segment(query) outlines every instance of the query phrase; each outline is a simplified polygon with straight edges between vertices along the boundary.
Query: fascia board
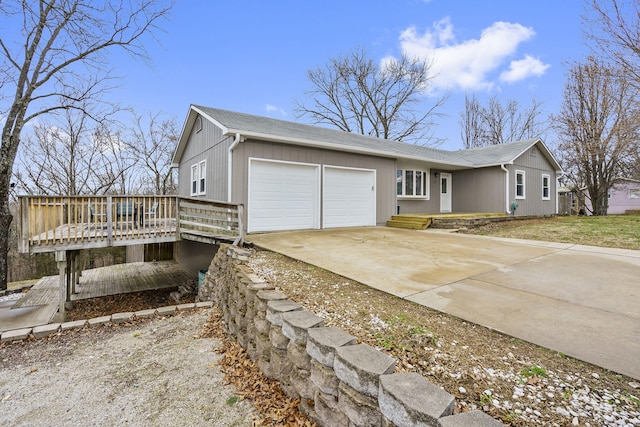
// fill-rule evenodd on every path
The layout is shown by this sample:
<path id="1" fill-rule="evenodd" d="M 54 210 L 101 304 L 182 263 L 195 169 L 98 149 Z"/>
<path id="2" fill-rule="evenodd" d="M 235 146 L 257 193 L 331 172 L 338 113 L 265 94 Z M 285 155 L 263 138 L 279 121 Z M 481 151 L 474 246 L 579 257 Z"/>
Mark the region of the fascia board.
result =
<path id="1" fill-rule="evenodd" d="M 453 167 L 461 169 L 473 168 L 473 166 L 468 164 L 461 164 L 441 161 L 429 158 L 410 156 L 383 151 L 343 145 L 326 143 L 312 140 L 283 137 L 255 132 L 249 132 L 238 129 L 227 129 L 225 136 L 234 136 L 237 132 L 244 137 L 259 140 L 272 142 L 285 143 L 295 145 L 319 148 L 328 149 L 336 151 L 348 152 L 360 154 L 374 155 L 380 157 L 395 159 L 422 161 L 427 162 L 445 167 Z"/>

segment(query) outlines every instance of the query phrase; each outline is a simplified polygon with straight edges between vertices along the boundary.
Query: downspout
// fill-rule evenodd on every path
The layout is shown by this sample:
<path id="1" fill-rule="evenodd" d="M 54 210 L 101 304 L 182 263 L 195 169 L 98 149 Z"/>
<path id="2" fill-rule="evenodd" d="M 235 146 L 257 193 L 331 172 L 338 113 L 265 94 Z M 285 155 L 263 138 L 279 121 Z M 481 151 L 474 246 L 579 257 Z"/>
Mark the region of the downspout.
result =
<path id="1" fill-rule="evenodd" d="M 240 133 L 236 133 L 233 141 L 231 145 L 228 150 L 228 177 L 227 200 L 228 202 L 232 202 L 232 176 L 233 168 L 232 163 L 233 157 L 232 152 L 243 139 L 241 138 Z"/>
<path id="2" fill-rule="evenodd" d="M 565 172 L 557 172 L 556 170 L 556 174 L 555 201 L 555 214 L 558 215 L 559 213 L 559 196 L 560 180 L 565 174 Z"/>
<path id="3" fill-rule="evenodd" d="M 506 168 L 504 164 L 500 164 L 501 169 L 505 172 L 505 194 L 506 208 L 506 212 L 509 216 L 511 213 L 510 209 L 509 196 L 509 170 Z"/>

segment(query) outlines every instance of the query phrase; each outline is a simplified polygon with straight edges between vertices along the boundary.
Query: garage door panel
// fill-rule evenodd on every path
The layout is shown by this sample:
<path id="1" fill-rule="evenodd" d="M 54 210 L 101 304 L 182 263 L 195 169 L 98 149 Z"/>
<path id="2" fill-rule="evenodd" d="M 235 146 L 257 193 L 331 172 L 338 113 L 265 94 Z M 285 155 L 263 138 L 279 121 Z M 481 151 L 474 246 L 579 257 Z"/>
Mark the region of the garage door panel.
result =
<path id="1" fill-rule="evenodd" d="M 324 170 L 323 187 L 323 228 L 375 225 L 375 205 L 376 201 L 375 182 L 375 171 L 371 170 L 339 168 L 326 166 Z"/>
<path id="2" fill-rule="evenodd" d="M 297 229 L 310 229 L 319 227 L 319 183 L 320 175 L 319 166 L 293 163 L 267 161 L 251 158 L 250 166 L 248 217 L 248 232 L 265 231 L 273 231 Z"/>

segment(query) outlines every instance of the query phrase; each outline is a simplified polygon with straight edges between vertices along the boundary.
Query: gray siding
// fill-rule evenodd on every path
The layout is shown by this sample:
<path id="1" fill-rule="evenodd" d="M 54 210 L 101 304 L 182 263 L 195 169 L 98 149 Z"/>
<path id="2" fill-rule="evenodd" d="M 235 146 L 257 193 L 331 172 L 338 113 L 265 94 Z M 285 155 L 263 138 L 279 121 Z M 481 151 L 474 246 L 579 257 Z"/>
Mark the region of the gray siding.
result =
<path id="1" fill-rule="evenodd" d="M 232 170 L 233 178 L 232 201 L 247 204 L 248 198 L 248 168 L 249 158 L 257 158 L 336 166 L 372 169 L 376 169 L 376 220 L 378 224 L 384 224 L 395 212 L 395 185 L 396 163 L 395 159 L 384 158 L 306 147 L 269 142 L 248 140 L 235 147 L 233 154 L 233 166 Z M 245 208 L 245 225 L 247 210 Z"/>
<path id="2" fill-rule="evenodd" d="M 429 171 L 429 199 L 398 198 L 397 202 L 398 209 L 400 214 L 421 213 L 431 213 L 440 211 L 440 189 L 439 185 L 440 181 L 439 177 L 435 177 L 433 174 L 439 171 L 422 167 L 412 168 L 406 165 L 403 169 L 420 169 Z"/>
<path id="3" fill-rule="evenodd" d="M 452 212 L 458 212 L 504 213 L 506 209 L 505 194 L 505 172 L 499 167 L 490 167 L 492 168 L 472 169 L 452 172 Z"/>
<path id="4" fill-rule="evenodd" d="M 429 199 L 419 198 L 397 198 L 397 206 L 396 211 L 402 214 L 440 212 L 439 179 L 433 175 L 439 170 L 430 168 L 428 163 L 417 161 L 402 160 L 398 162 L 398 169 L 407 170 L 422 170 L 429 173 Z M 396 182 L 396 177 L 394 174 L 394 185 Z M 394 187 L 394 195 L 396 190 Z"/>
<path id="5" fill-rule="evenodd" d="M 206 194 L 199 197 L 223 201 L 227 201 L 228 149 L 234 138 L 222 135 L 222 130 L 207 120 L 202 119 L 202 129 L 198 132 L 193 128 L 180 161 L 179 170 L 179 181 L 178 194 L 184 196 L 190 196 L 191 176 L 191 166 L 206 159 Z"/>
<path id="6" fill-rule="evenodd" d="M 510 185 L 510 203 L 515 201 L 519 204 L 516 210 L 516 215 L 547 215 L 556 213 L 556 198 L 557 190 L 556 173 L 548 160 L 538 148 L 534 146 L 517 158 L 513 165 L 508 165 Z M 525 199 L 515 199 L 516 174 L 516 170 L 520 170 L 525 172 Z M 550 200 L 542 200 L 542 174 L 548 174 L 550 178 Z"/>

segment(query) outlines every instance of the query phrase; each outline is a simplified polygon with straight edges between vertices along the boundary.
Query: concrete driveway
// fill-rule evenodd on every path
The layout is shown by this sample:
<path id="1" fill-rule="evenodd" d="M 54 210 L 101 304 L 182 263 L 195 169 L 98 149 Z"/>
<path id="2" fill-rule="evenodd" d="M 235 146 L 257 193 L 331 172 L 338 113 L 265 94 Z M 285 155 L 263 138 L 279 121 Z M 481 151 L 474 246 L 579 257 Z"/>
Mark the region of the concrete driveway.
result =
<path id="1" fill-rule="evenodd" d="M 256 245 L 329 270 L 372 287 L 420 304 L 502 332 L 640 380 L 640 251 L 626 250 L 466 235 L 432 230 L 418 231 L 379 227 L 272 233 L 247 236 Z"/>

